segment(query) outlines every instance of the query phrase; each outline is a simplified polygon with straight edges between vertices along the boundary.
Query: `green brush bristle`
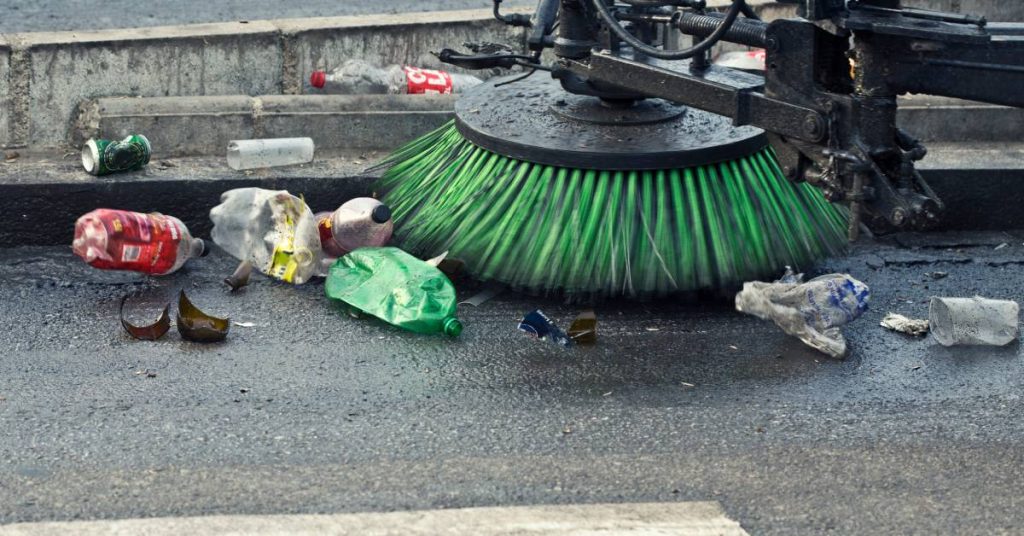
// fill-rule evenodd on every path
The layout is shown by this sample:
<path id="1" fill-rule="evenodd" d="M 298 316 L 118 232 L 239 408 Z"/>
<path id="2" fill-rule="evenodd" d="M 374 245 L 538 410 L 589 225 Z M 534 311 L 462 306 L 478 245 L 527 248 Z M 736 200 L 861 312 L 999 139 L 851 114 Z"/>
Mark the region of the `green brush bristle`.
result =
<path id="1" fill-rule="evenodd" d="M 413 253 L 431 256 L 447 250 L 452 257 L 462 259 L 473 276 L 533 291 L 584 294 L 641 296 L 730 287 L 749 280 L 777 275 L 787 264 L 798 268 L 845 247 L 846 210 L 828 203 L 812 185 L 790 183 L 782 177 L 770 146 L 742 159 L 683 169 L 644 171 L 598 171 L 538 165 L 498 155 L 469 143 L 450 123 L 400 148 L 386 162 L 382 185 L 395 219 L 397 244 Z"/>

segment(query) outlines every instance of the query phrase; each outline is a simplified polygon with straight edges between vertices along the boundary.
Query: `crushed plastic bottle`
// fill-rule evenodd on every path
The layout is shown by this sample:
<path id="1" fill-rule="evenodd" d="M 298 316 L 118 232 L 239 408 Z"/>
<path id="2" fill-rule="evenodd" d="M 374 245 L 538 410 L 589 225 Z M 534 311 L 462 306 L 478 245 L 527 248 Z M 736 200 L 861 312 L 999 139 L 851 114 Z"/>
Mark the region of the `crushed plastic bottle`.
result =
<path id="1" fill-rule="evenodd" d="M 275 191 L 256 188 L 242 188 L 228 191 L 221 195 L 221 203 L 211 210 L 210 216 L 214 226 L 211 234 L 214 242 L 237 259 L 250 262 L 254 268 L 271 277 L 294 284 L 302 284 L 318 273 L 320 267 L 321 249 L 319 235 L 313 214 L 304 201 L 286 191 Z"/>
<path id="2" fill-rule="evenodd" d="M 797 275 L 788 270 L 781 280 L 773 282 L 746 282 L 735 300 L 737 311 L 754 315 L 762 319 L 772 321 L 787 334 L 797 337 L 806 344 L 834 358 L 844 358 L 847 352 L 846 340 L 838 328 L 860 317 L 867 308 L 870 298 L 870 290 L 867 285 L 847 274 L 830 274 L 821 276 L 806 282 L 802 282 L 802 274 Z"/>
<path id="3" fill-rule="evenodd" d="M 933 337 L 943 346 L 966 345 L 982 345 L 1005 346 L 1019 337 L 1019 303 L 1009 300 L 995 300 L 976 296 L 972 298 L 944 297 L 932 297 L 929 306 L 929 323 Z"/>
<path id="4" fill-rule="evenodd" d="M 364 197 L 352 199 L 346 202 L 333 212 L 323 212 L 315 214 L 324 255 L 335 258 L 361 247 L 379 247 L 385 245 L 391 237 L 393 229 L 390 209 L 377 199 Z"/>
<path id="5" fill-rule="evenodd" d="M 203 240 L 192 237 L 185 224 L 176 218 L 156 213 L 148 214 L 112 209 L 97 209 L 82 216 L 77 220 L 72 247 L 74 253 L 96 268 L 108 270 L 121 270 L 134 271 L 152 275 L 165 275 L 180 269 L 188 259 L 203 255 L 205 251 Z"/>
<path id="6" fill-rule="evenodd" d="M 452 337 L 458 336 L 464 327 L 456 317 L 456 293 L 449 279 L 435 267 L 397 248 L 390 247 L 374 248 L 367 247 L 357 249 L 338 259 L 330 268 L 325 285 L 326 294 L 329 298 L 343 302 L 361 312 L 372 315 L 400 328 L 419 333 L 443 333 Z"/>
<path id="7" fill-rule="evenodd" d="M 461 93 L 481 83 L 480 79 L 470 75 L 408 66 L 392 65 L 382 68 L 361 60 L 351 59 L 329 73 L 321 70 L 312 72 L 309 82 L 313 87 L 332 94 L 442 94 Z"/>

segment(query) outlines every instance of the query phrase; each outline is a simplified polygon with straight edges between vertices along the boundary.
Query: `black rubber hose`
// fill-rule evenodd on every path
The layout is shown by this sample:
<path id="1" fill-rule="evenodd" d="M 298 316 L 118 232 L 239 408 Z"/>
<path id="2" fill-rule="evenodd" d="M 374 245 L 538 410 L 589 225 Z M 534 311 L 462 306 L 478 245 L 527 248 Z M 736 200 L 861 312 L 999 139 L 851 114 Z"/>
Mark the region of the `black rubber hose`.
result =
<path id="1" fill-rule="evenodd" d="M 530 27 L 531 25 L 530 17 L 528 15 L 520 14 L 502 15 L 500 12 L 500 5 L 503 0 L 493 0 L 493 12 L 494 18 L 503 23 L 511 26 L 526 27 Z"/>
<path id="2" fill-rule="evenodd" d="M 631 46 L 637 51 L 655 58 L 670 60 L 679 60 L 691 58 L 706 51 L 716 44 L 729 30 L 741 12 L 746 0 L 734 0 L 721 23 L 709 36 L 702 41 L 686 49 L 675 51 L 667 51 L 650 46 L 631 34 L 619 24 L 603 0 L 591 0 L 591 3 L 604 23 L 623 41 Z"/>

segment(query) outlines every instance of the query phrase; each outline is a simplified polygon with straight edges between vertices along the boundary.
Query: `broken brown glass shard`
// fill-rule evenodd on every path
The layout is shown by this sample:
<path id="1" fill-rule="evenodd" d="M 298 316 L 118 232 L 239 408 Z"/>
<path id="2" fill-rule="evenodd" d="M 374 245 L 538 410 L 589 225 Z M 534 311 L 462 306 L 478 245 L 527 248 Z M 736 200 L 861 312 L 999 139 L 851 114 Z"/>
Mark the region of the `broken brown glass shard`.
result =
<path id="1" fill-rule="evenodd" d="M 177 319 L 177 328 L 183 339 L 195 342 L 216 342 L 223 341 L 227 336 L 230 326 L 230 319 L 210 316 L 193 305 L 187 297 L 184 291 L 180 291 Z"/>
<path id="2" fill-rule="evenodd" d="M 589 310 L 578 315 L 569 328 L 568 334 L 573 341 L 580 344 L 591 344 L 596 342 L 596 325 L 597 323 L 595 311 Z"/>
<path id="3" fill-rule="evenodd" d="M 120 313 L 121 323 L 126 332 L 135 339 L 152 341 L 158 339 L 168 332 L 170 328 L 170 323 L 169 310 L 170 304 L 166 305 L 160 317 L 155 323 L 145 326 L 136 326 L 127 321 L 124 314 L 124 309 L 125 303 L 129 296 L 127 295 L 122 298 L 120 306 Z"/>
<path id="4" fill-rule="evenodd" d="M 252 270 L 252 264 L 248 261 L 242 261 L 238 266 L 232 275 L 225 279 L 224 282 L 231 287 L 232 292 L 236 291 L 249 283 Z"/>

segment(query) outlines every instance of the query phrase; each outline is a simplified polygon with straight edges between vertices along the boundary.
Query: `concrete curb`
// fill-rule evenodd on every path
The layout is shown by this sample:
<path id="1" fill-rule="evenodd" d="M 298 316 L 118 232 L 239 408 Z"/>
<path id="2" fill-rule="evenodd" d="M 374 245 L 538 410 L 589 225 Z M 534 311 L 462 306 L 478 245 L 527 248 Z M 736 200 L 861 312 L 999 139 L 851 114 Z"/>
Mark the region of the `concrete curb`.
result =
<path id="1" fill-rule="evenodd" d="M 87 101 L 80 106 L 72 136 L 73 144 L 79 146 L 92 136 L 116 140 L 135 133 L 145 134 L 154 146 L 154 156 L 161 158 L 186 156 L 223 155 L 228 141 L 237 139 L 291 137 L 312 137 L 318 150 L 387 150 L 398 146 L 439 126 L 451 118 L 455 97 L 440 95 L 336 95 L 318 96 L 278 95 L 251 97 L 239 95 L 211 97 L 106 98 Z"/>
<path id="2" fill-rule="evenodd" d="M 69 244 L 77 217 L 98 207 L 167 213 L 181 218 L 197 236 L 207 237 L 211 226 L 208 213 L 226 190 L 243 187 L 285 189 L 304 196 L 315 210 L 331 210 L 350 198 L 372 194 L 376 176 L 363 170 L 385 156 L 383 152 L 353 152 L 334 154 L 328 151 L 311 164 L 242 173 L 227 168 L 224 157 L 165 159 L 159 157 L 141 171 L 94 178 L 83 171 L 75 152 L 63 160 L 42 162 L 23 159 L 0 165 L 0 247 Z M 925 159 L 920 168 L 924 177 L 948 205 L 939 230 L 982 230 L 1024 228 L 1024 213 L 1010 208 L 1024 204 L 1024 144 L 978 144 L 966 147 L 961 144 L 935 144 L 934 155 Z"/>
<path id="3" fill-rule="evenodd" d="M 153 143 L 155 156 L 166 157 L 220 155 L 230 139 L 312 136 L 318 149 L 345 150 L 390 150 L 440 125 L 451 116 L 456 96 L 400 95 L 275 95 L 257 97 L 237 96 L 129 98 L 90 99 L 81 104 L 71 134 L 72 145 L 77 147 L 90 137 L 113 139 L 137 133 L 145 134 Z M 958 101 L 915 98 L 900 99 L 899 125 L 924 142 L 995 142 L 1020 140 L 1024 131 L 1024 109 L 1001 107 Z"/>
<path id="4" fill-rule="evenodd" d="M 517 44 L 523 32 L 497 23 L 488 9 L 405 14 L 242 22 L 82 32 L 47 32 L 6 35 L 0 42 L 0 147 L 28 147 L 36 151 L 68 146 L 80 103 L 92 98 L 120 96 L 142 97 L 303 94 L 309 72 L 335 64 L 344 58 L 358 57 L 381 64 L 405 63 L 439 67 L 439 62 L 427 52 L 467 41 L 491 41 Z"/>

